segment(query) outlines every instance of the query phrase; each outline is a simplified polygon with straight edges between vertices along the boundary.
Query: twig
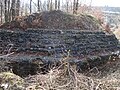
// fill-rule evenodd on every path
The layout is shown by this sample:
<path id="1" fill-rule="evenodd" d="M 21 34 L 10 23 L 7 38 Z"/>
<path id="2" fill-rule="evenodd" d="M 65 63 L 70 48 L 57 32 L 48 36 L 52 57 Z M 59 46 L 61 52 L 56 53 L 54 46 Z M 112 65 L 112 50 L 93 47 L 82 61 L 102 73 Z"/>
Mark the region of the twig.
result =
<path id="1" fill-rule="evenodd" d="M 0 58 L 6 58 L 11 55 L 15 53 L 13 52 L 5 55 L 1 55 Z"/>

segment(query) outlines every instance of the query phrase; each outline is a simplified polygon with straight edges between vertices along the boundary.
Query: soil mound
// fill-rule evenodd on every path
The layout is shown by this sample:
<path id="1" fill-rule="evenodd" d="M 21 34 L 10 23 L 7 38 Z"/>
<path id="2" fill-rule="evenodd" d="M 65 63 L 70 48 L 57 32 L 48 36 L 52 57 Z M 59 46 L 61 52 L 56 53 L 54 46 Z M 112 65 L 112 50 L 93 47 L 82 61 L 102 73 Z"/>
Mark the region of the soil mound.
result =
<path id="1" fill-rule="evenodd" d="M 52 11 L 47 11 L 40 13 L 35 13 L 31 15 L 27 16 L 21 18 L 21 17 L 16 18 L 15 20 L 8 23 L 6 23 L 1 26 L 0 27 L 1 28 L 5 28 L 9 29 L 16 28 L 20 28 L 24 29 L 31 28 L 38 28 L 53 29 L 75 29 L 90 30 L 96 30 L 100 29 L 100 26 L 97 20 L 93 17 L 89 15 L 81 15 L 83 14 L 76 16 L 77 15 L 73 15 L 67 14 L 59 10 L 56 11 L 56 10 Z"/>

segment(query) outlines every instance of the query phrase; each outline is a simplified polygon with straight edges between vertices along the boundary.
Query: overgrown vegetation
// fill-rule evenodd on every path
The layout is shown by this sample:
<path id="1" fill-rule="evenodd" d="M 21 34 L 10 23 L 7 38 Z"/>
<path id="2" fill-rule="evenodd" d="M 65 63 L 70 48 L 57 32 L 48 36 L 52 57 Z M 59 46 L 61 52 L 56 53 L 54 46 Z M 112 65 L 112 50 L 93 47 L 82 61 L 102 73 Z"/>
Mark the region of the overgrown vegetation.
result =
<path id="1" fill-rule="evenodd" d="M 87 72 L 82 73 L 78 73 L 76 70 L 76 68 L 73 64 L 72 67 L 69 63 L 69 57 L 64 57 L 66 58 L 61 59 L 61 64 L 60 66 L 56 68 L 56 67 L 51 68 L 49 72 L 46 74 L 41 74 L 39 73 L 35 75 L 31 75 L 24 78 L 23 79 L 16 75 L 11 72 L 4 72 L 0 73 L 0 87 L 3 88 L 7 88 L 4 90 L 25 90 L 23 89 L 30 90 L 71 90 L 69 89 L 74 90 L 119 90 L 120 88 L 120 74 L 119 76 L 120 70 L 120 63 L 119 59 L 113 60 L 108 62 L 108 63 L 101 67 L 97 68 L 95 67 L 91 69 Z"/>

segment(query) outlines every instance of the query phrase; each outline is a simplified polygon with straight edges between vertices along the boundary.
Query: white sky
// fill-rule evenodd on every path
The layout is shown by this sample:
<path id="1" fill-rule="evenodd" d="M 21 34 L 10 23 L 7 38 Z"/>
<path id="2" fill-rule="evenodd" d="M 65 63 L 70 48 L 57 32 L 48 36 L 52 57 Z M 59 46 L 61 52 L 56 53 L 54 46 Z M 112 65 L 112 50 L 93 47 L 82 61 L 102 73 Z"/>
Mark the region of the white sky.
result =
<path id="1" fill-rule="evenodd" d="M 93 0 L 92 5 L 97 6 L 109 6 L 120 7 L 120 0 Z M 87 1 L 89 0 L 85 0 Z"/>
<path id="2" fill-rule="evenodd" d="M 93 6 L 113 6 L 113 7 L 120 7 L 120 0 L 92 0 L 92 4 Z M 82 3 L 90 4 L 91 0 L 79 0 L 79 1 L 82 1 Z M 29 0 L 21 0 L 29 3 Z M 61 0 L 61 2 L 63 1 L 64 3 L 66 0 Z M 33 0 L 33 2 L 36 2 L 37 0 Z M 45 0 L 41 0 L 43 3 Z M 53 0 L 54 1 L 54 0 Z M 71 1 L 71 0 L 70 0 Z M 73 1 L 73 0 L 72 1 Z"/>

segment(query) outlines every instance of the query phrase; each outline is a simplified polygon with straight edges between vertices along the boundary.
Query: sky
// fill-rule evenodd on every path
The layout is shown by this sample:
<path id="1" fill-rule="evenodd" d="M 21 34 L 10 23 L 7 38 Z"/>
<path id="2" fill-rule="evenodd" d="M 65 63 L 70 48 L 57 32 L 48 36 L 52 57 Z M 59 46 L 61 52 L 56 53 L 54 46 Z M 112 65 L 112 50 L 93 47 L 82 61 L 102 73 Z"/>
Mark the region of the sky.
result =
<path id="1" fill-rule="evenodd" d="M 120 0 L 93 0 L 92 5 L 97 6 L 107 6 L 120 7 Z M 89 0 L 85 0 L 87 1 Z"/>
<path id="2" fill-rule="evenodd" d="M 120 7 L 120 0 L 92 0 L 92 7 L 93 6 L 107 6 Z M 83 1 L 81 2 L 89 5 L 91 1 L 91 0 L 80 0 L 78 1 Z M 24 1 L 29 3 L 29 0 L 22 0 Z M 63 1 L 64 2 L 67 0 L 61 0 L 61 3 Z M 35 2 L 37 2 L 37 0 L 32 0 Z M 43 2 L 46 0 L 41 0 Z M 54 1 L 55 0 L 53 0 L 53 1 Z M 74 0 L 72 0 L 72 1 L 73 1 Z"/>

